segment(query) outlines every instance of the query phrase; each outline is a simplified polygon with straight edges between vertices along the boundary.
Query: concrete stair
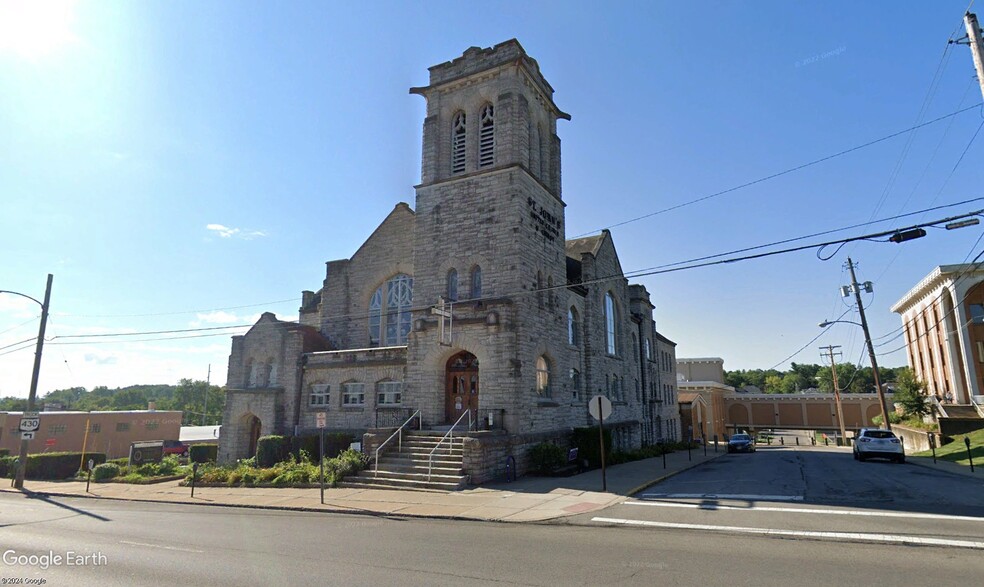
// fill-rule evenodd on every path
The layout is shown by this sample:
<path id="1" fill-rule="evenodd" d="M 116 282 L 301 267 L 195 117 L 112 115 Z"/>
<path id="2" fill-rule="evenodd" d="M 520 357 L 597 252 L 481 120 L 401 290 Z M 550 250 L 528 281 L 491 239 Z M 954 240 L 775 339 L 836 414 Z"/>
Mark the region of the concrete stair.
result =
<path id="1" fill-rule="evenodd" d="M 444 434 L 436 435 L 415 431 L 404 434 L 401 448 L 394 440 L 392 445 L 387 445 L 380 454 L 377 472 L 371 467 L 338 483 L 338 487 L 353 488 L 438 490 L 460 490 L 468 484 L 468 476 L 463 473 L 462 463 L 463 453 L 463 440 L 457 437 L 450 441 L 445 440 L 440 449 L 435 453 L 428 477 L 429 454 L 438 444 Z"/>

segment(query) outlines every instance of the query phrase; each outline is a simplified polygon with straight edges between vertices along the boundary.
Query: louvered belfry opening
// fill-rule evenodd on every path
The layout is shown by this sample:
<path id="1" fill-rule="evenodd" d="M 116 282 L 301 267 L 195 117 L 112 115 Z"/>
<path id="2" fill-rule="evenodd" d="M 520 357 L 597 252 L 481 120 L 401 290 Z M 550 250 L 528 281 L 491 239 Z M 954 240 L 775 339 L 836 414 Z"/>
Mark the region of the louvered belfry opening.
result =
<path id="1" fill-rule="evenodd" d="M 494 110 L 493 105 L 488 104 L 481 110 L 480 123 L 479 150 L 479 167 L 485 167 L 493 165 L 494 161 Z"/>
<path id="2" fill-rule="evenodd" d="M 452 173 L 460 173 L 465 171 L 466 153 L 466 114 L 460 111 L 454 118 L 452 126 L 452 155 L 451 159 Z"/>

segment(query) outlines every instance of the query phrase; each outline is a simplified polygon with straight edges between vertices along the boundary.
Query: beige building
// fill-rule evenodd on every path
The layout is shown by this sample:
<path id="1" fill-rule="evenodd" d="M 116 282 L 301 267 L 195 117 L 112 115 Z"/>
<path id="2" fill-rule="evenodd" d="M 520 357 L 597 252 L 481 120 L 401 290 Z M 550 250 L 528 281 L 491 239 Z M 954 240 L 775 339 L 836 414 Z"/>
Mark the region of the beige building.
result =
<path id="1" fill-rule="evenodd" d="M 97 411 L 89 412 L 67 411 L 40 411 L 40 427 L 28 446 L 29 454 L 47 452 L 83 451 L 83 441 L 87 452 L 105 453 L 108 459 L 128 457 L 131 442 L 153 440 L 178 440 L 181 426 L 182 412 L 173 411 L 140 410 L 142 411 Z M 8 449 L 12 455 L 19 454 L 21 439 L 19 428 L 22 412 L 0 412 L 0 448 Z M 85 429 L 88 423 L 88 435 Z"/>
<path id="2" fill-rule="evenodd" d="M 690 431 L 693 438 L 703 437 L 711 439 L 716 435 L 722 440 L 729 432 L 727 426 L 727 416 L 724 400 L 725 394 L 735 392 L 734 388 L 725 384 L 724 360 L 720 358 L 681 358 L 676 361 L 677 386 L 680 394 L 680 412 L 686 421 L 682 428 L 685 434 Z"/>
<path id="3" fill-rule="evenodd" d="M 928 393 L 943 403 L 970 406 L 984 404 L 984 270 L 979 264 L 939 265 L 891 307 L 892 311 L 901 315 L 909 365 L 918 379 L 926 382 Z"/>
<path id="4" fill-rule="evenodd" d="M 554 103 L 553 89 L 517 40 L 482 49 L 473 46 L 457 59 L 430 67 L 429 85 L 409 90 L 426 101 L 421 178 L 414 206 L 399 202 L 351 258 L 329 261 L 319 288 L 303 292 L 297 324 L 265 313 L 247 334 L 233 338 L 219 460 L 227 462 L 254 454 L 258 435 L 315 433 L 317 413 L 324 412 L 328 430 L 356 433 L 396 426 L 419 410 L 424 428 L 446 427 L 469 416 L 479 429 L 465 445 L 464 470 L 475 483 L 489 478 L 510 454 L 522 474 L 528 448 L 541 441 L 564 442 L 573 428 L 591 424 L 586 401 L 596 393 L 609 397 L 616 408 L 606 424 L 611 426 L 616 447 L 626 449 L 651 443 L 661 436 L 679 437 L 673 370 L 673 343 L 656 332 L 649 291 L 625 279 L 610 232 L 567 241 L 561 185 L 561 151 L 556 122 L 571 118 Z"/>

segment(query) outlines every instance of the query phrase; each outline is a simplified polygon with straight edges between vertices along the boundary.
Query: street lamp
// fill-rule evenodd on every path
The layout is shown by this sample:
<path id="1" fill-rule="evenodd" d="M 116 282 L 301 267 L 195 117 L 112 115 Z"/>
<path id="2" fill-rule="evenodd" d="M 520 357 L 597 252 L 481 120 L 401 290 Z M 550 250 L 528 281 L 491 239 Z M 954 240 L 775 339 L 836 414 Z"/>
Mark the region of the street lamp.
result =
<path id="1" fill-rule="evenodd" d="M 857 281 L 852 260 L 848 257 L 847 263 L 851 276 L 851 284 L 840 288 L 843 297 L 848 297 L 852 291 L 855 296 L 861 322 L 860 323 L 838 320 L 821 322 L 819 326 L 823 328 L 831 324 L 839 322 L 845 322 L 861 326 L 864 333 L 872 369 L 874 382 L 880 405 L 883 422 L 882 427 L 890 430 L 887 405 L 881 386 L 876 358 L 868 327 L 860 294 L 862 288 L 867 292 L 872 292 L 872 285 L 870 281 L 860 285 Z"/>
<path id="2" fill-rule="evenodd" d="M 35 403 L 46 324 L 48 314 L 53 275 L 48 273 L 45 295 L 43 303 L 32 297 L 22 293 L 6 290 L 0 290 L 0 293 L 7 293 L 26 298 L 40 305 L 42 310 L 39 332 L 36 345 L 36 350 L 27 407 L 25 413 L 35 411 Z M 27 455 L 29 440 L 22 436 L 17 470 L 15 476 L 14 487 L 18 489 L 23 488 L 27 462 Z"/>

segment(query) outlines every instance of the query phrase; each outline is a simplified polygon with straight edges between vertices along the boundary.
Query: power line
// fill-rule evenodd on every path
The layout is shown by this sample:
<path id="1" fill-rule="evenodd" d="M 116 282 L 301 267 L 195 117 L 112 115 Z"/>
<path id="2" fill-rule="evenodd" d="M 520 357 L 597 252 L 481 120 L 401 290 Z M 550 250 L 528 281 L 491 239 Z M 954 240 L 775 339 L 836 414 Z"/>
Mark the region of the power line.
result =
<path id="1" fill-rule="evenodd" d="M 147 317 L 192 314 L 228 310 L 251 308 L 278 304 L 290 302 L 297 302 L 297 298 L 289 298 L 280 300 L 244 305 L 206 309 L 178 311 L 137 314 L 111 314 L 95 315 L 73 314 L 59 314 L 62 316 L 85 318 L 113 318 L 136 317 Z"/>
<path id="2" fill-rule="evenodd" d="M 792 354 L 769 369 L 771 370 L 775 369 L 798 355 L 810 346 L 831 328 L 834 324 L 830 324 L 822 329 L 820 333 Z M 850 307 L 836 319 L 837 320 L 844 317 L 850 310 Z"/>
<path id="3" fill-rule="evenodd" d="M 238 325 L 185 329 L 134 332 L 103 333 L 93 334 L 59 335 L 45 340 L 48 341 L 53 341 L 57 339 L 92 338 L 130 336 L 134 336 L 158 334 L 168 334 L 192 332 L 197 332 L 232 329 L 248 327 L 253 326 L 250 324 L 242 324 Z"/>
<path id="4" fill-rule="evenodd" d="M 572 238 L 578 238 L 599 232 L 605 228 L 609 229 L 625 225 L 682 208 L 725 195 L 738 190 L 771 180 L 824 162 L 880 143 L 920 128 L 931 125 L 974 109 L 984 104 L 982 102 L 974 105 L 888 135 L 868 142 L 782 171 L 701 197 L 620 222 L 612 224 L 604 228 L 578 235 Z"/>

